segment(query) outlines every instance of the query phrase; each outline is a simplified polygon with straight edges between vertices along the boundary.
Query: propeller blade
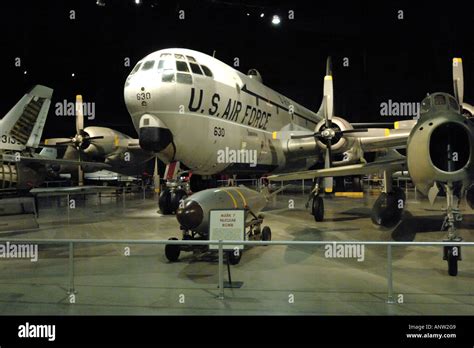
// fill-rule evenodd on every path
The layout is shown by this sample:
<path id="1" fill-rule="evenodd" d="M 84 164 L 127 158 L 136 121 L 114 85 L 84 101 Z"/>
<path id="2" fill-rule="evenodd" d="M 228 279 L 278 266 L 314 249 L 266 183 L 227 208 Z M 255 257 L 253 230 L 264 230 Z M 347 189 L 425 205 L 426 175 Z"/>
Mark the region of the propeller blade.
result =
<path id="1" fill-rule="evenodd" d="M 328 75 L 332 76 L 332 60 L 331 56 L 329 56 L 327 57 L 326 66 L 326 75 Z"/>
<path id="2" fill-rule="evenodd" d="M 326 112 L 325 113 L 326 126 L 328 129 L 331 125 L 331 121 L 333 116 L 333 83 L 332 76 L 330 75 L 326 75 L 324 79 L 324 99 Z"/>
<path id="3" fill-rule="evenodd" d="M 331 148 L 332 144 L 330 139 L 327 139 L 326 145 L 325 164 L 325 168 L 331 168 L 332 166 L 332 152 Z M 324 186 L 325 192 L 330 193 L 333 191 L 333 177 L 325 177 L 324 180 Z"/>
<path id="4" fill-rule="evenodd" d="M 76 134 L 80 134 L 80 133 L 84 128 L 84 123 L 83 106 L 83 102 L 82 95 L 77 95 L 76 98 Z"/>
<path id="5" fill-rule="evenodd" d="M 95 136 L 93 137 L 87 137 L 87 141 L 88 139 L 89 141 L 92 140 L 100 139 L 104 139 L 104 136 Z"/>
<path id="6" fill-rule="evenodd" d="M 323 106 L 323 115 L 325 123 L 326 128 L 329 128 L 331 124 L 329 120 L 327 101 L 327 97 L 325 94 L 323 97 L 322 108 Z"/>
<path id="7" fill-rule="evenodd" d="M 64 141 L 58 142 L 54 145 L 73 145 L 73 141 L 71 140 L 67 140 L 69 141 Z"/>
<path id="8" fill-rule="evenodd" d="M 316 132 L 312 134 L 298 135 L 291 135 L 291 139 L 302 139 L 316 137 L 320 136 L 320 132 Z"/>
<path id="9" fill-rule="evenodd" d="M 368 129 L 367 128 L 363 129 L 365 128 L 362 128 L 358 129 L 349 129 L 341 131 L 339 131 L 343 134 L 354 133 L 364 132 L 368 132 Z"/>
<path id="10" fill-rule="evenodd" d="M 332 166 L 332 142 L 330 138 L 329 138 L 327 139 L 326 140 L 326 149 L 325 164 L 325 168 L 331 168 Z"/>
<path id="11" fill-rule="evenodd" d="M 462 105 L 463 101 L 464 91 L 463 70 L 462 59 L 460 58 L 453 58 L 453 81 L 454 93 L 457 100 L 460 106 Z"/>
<path id="12" fill-rule="evenodd" d="M 79 161 L 78 170 L 78 184 L 79 186 L 83 186 L 84 184 L 84 174 L 82 166 L 80 163 L 81 161 L 81 151 L 78 151 L 78 157 Z"/>

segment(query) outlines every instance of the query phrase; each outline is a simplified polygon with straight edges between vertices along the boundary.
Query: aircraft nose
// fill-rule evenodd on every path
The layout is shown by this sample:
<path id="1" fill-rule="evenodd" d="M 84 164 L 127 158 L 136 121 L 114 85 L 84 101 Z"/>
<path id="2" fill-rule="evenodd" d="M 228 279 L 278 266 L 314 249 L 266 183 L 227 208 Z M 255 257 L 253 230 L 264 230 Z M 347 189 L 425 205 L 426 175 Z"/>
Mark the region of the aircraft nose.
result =
<path id="1" fill-rule="evenodd" d="M 203 210 L 199 203 L 193 200 L 191 200 L 186 202 L 183 208 L 179 208 L 176 213 L 177 220 L 181 225 L 189 230 L 191 230 L 197 227 L 201 224 L 204 215 Z"/>

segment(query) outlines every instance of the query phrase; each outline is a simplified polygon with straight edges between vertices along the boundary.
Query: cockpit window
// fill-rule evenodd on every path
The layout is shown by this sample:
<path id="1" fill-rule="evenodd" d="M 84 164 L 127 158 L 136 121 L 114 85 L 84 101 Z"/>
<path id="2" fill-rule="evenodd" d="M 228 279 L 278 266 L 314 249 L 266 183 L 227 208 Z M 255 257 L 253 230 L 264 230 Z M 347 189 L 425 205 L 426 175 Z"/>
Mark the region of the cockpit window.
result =
<path id="1" fill-rule="evenodd" d="M 193 73 L 203 75 L 202 71 L 201 70 L 201 69 L 198 64 L 192 63 L 190 63 L 190 66 Z"/>
<path id="2" fill-rule="evenodd" d="M 446 101 L 444 96 L 442 95 L 435 95 L 434 98 L 434 104 L 437 105 L 446 105 Z"/>
<path id="3" fill-rule="evenodd" d="M 155 63 L 155 61 L 146 61 L 142 66 L 141 70 L 144 71 L 148 70 L 152 68 L 153 68 L 153 67 Z"/>
<path id="4" fill-rule="evenodd" d="M 165 60 L 160 60 L 158 64 L 158 71 L 165 70 L 175 70 L 175 65 L 173 60 L 167 59 Z"/>
<path id="5" fill-rule="evenodd" d="M 195 58 L 191 56 L 186 56 L 189 61 L 192 62 L 196 62 Z"/>
<path id="6" fill-rule="evenodd" d="M 456 111 L 459 112 L 459 105 L 457 101 L 453 98 L 452 97 L 448 97 L 450 108 L 451 108 Z"/>
<path id="7" fill-rule="evenodd" d="M 430 100 L 431 101 L 430 97 L 426 97 L 422 102 L 421 104 L 420 113 L 424 113 L 428 112 L 431 106 Z"/>
<path id="8" fill-rule="evenodd" d="M 182 60 L 186 60 L 185 59 L 184 55 L 180 54 L 176 54 L 174 55 L 176 59 Z"/>
<path id="9" fill-rule="evenodd" d="M 160 58 L 172 58 L 172 54 L 170 53 L 162 53 L 160 56 Z"/>
<path id="10" fill-rule="evenodd" d="M 178 71 L 187 72 L 189 72 L 189 69 L 187 63 L 184 61 L 176 61 L 176 66 Z"/>
<path id="11" fill-rule="evenodd" d="M 175 75 L 174 71 L 166 70 L 165 70 L 162 75 L 162 82 L 175 82 Z"/>
<path id="12" fill-rule="evenodd" d="M 201 65 L 201 67 L 205 75 L 209 77 L 213 77 L 213 75 L 211 71 L 207 66 Z"/>
<path id="13" fill-rule="evenodd" d="M 130 74 L 133 74 L 138 71 L 142 63 L 143 62 L 138 62 L 134 68 L 131 72 Z"/>
<path id="14" fill-rule="evenodd" d="M 177 76 L 177 82 L 179 83 L 192 84 L 192 78 L 191 74 L 185 73 L 179 73 L 178 71 Z"/>

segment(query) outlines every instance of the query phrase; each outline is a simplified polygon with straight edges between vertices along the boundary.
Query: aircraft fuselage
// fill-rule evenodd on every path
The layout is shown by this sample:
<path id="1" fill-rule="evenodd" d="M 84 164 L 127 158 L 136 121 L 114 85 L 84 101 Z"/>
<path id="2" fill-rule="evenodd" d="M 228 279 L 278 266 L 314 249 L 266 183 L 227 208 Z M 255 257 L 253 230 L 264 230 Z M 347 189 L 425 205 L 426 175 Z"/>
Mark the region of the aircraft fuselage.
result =
<path id="1" fill-rule="evenodd" d="M 226 171 L 237 173 L 242 172 L 263 172 L 287 170 L 306 167 L 313 164 L 316 156 L 293 162 L 288 157 L 280 140 L 272 138 L 272 133 L 292 124 L 293 129 L 313 131 L 320 119 L 317 114 L 267 87 L 260 82 L 257 76 L 247 76 L 214 58 L 199 52 L 185 49 L 166 49 L 152 53 L 141 60 L 127 79 L 124 89 L 125 102 L 139 136 L 141 148 L 157 152 L 159 157 L 166 162 L 179 160 L 197 174 L 210 175 Z M 228 158 L 218 158 L 223 152 L 227 154 L 241 150 L 256 154 L 256 163 L 238 162 Z"/>

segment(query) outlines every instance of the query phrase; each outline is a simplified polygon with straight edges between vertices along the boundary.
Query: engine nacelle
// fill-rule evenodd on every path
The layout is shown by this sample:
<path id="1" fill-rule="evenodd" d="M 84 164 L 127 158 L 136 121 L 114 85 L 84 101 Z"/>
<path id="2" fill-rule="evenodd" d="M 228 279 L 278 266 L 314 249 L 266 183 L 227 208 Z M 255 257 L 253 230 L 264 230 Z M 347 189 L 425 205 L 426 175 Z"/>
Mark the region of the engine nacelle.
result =
<path id="1" fill-rule="evenodd" d="M 87 127 L 83 130 L 91 137 L 102 136 L 102 139 L 93 139 L 84 150 L 86 154 L 94 158 L 103 158 L 107 157 L 116 151 L 120 146 L 122 140 L 129 139 L 127 135 L 106 127 Z"/>
<path id="2" fill-rule="evenodd" d="M 354 138 L 346 138 L 342 136 L 336 136 L 332 140 L 332 144 L 331 148 L 333 153 L 342 153 L 348 151 L 354 144 Z M 331 121 L 332 123 L 332 128 L 338 128 L 341 130 L 346 130 L 353 129 L 352 125 L 348 122 L 342 118 L 338 117 L 333 117 Z M 320 132 L 326 128 L 324 119 L 317 124 L 315 128 L 315 132 Z M 317 143 L 320 148 L 326 149 L 326 145 L 318 139 Z"/>
<path id="3" fill-rule="evenodd" d="M 463 116 L 451 114 L 426 119 L 417 123 L 411 132 L 407 144 L 407 163 L 411 178 L 419 191 L 426 195 L 435 182 L 440 183 L 461 183 L 466 186 L 470 184 L 473 169 L 474 157 L 472 149 L 474 145 L 473 128 Z"/>

